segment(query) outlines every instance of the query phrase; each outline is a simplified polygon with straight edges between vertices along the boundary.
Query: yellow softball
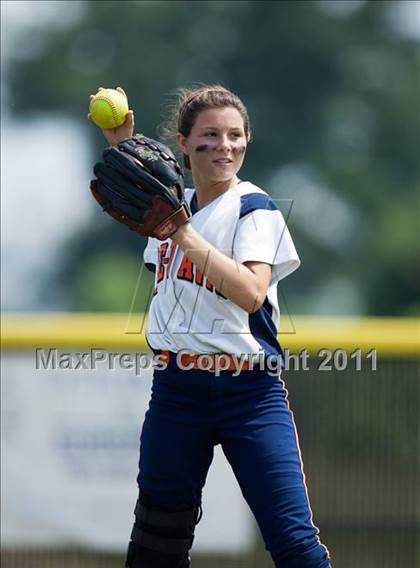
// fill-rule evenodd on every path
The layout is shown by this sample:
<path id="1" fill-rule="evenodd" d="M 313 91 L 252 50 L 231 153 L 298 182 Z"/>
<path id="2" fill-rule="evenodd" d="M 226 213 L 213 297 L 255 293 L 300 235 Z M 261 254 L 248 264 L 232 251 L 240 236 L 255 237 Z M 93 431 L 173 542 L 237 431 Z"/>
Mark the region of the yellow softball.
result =
<path id="1" fill-rule="evenodd" d="M 129 109 L 127 99 L 124 94 L 114 89 L 101 89 L 94 97 L 90 103 L 89 109 L 90 117 L 95 124 L 101 128 L 115 128 L 122 125 L 125 121 Z"/>

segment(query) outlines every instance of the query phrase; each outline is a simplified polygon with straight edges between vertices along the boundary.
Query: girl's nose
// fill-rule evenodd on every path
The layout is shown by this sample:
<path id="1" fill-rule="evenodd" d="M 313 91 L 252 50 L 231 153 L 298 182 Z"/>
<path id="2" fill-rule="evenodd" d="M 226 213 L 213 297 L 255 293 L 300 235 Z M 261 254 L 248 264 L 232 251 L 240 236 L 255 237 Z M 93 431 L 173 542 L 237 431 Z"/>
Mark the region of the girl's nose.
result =
<path id="1" fill-rule="evenodd" d="M 230 148 L 229 147 L 229 140 L 227 135 L 225 136 L 221 136 L 219 140 L 217 145 L 217 149 L 221 149 L 221 150 Z"/>

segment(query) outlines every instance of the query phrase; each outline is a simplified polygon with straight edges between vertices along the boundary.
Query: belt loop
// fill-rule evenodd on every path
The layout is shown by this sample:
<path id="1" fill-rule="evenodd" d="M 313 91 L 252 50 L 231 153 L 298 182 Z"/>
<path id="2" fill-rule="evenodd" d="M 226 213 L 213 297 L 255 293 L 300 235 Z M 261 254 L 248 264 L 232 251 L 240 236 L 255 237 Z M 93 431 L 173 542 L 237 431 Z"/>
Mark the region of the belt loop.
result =
<path id="1" fill-rule="evenodd" d="M 211 353 L 210 356 L 211 364 L 209 370 L 209 371 L 214 372 L 215 372 L 216 362 L 216 355 L 215 353 Z"/>

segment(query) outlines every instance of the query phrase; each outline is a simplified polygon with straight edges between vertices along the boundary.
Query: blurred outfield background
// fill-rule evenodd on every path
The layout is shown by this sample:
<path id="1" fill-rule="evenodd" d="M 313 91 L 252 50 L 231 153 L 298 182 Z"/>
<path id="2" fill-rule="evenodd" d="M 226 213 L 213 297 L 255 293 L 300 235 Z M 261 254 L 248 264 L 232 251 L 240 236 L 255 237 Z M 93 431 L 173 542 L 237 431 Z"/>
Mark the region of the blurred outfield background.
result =
<path id="1" fill-rule="evenodd" d="M 338 568 L 412 567 L 418 562 L 419 384 L 419 70 L 420 4 L 413 1 L 320 0 L 316 1 L 143 1 L 1 2 L 2 194 L 2 561 L 6 567 L 118 567 L 130 528 L 135 492 L 137 439 L 149 390 L 150 375 L 141 380 L 126 373 L 34 372 L 34 350 L 36 346 L 76 349 L 145 350 L 143 337 L 124 333 L 128 318 L 112 314 L 145 311 L 151 282 L 140 272 L 144 241 L 102 214 L 88 191 L 92 165 L 105 145 L 99 131 L 86 121 L 88 95 L 101 86 L 123 86 L 136 113 L 136 129 L 154 137 L 175 88 L 197 82 L 220 82 L 239 94 L 249 109 L 255 133 L 242 174 L 270 192 L 275 199 L 294 200 L 288 223 L 302 260 L 302 268 L 279 287 L 283 320 L 281 342 L 292 350 L 310 349 L 314 358 L 319 348 L 379 349 L 378 371 L 372 371 L 365 358 L 361 371 L 289 371 L 286 380 L 298 427 L 315 518 Z M 197 533 L 194 567 L 270 567 L 254 526 L 222 457 L 218 453 L 207 489 L 205 518 Z"/>

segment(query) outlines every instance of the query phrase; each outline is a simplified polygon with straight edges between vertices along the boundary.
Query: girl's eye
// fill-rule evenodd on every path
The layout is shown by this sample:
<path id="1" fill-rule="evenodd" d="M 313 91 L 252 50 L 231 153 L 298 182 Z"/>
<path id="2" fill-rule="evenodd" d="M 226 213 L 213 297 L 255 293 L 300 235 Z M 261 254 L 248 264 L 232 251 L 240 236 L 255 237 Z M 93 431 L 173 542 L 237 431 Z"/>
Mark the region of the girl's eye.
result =
<path id="1" fill-rule="evenodd" d="M 217 133 L 213 132 L 208 132 L 203 135 L 206 137 L 216 137 L 217 135 Z M 232 133 L 229 135 L 233 138 L 237 139 L 241 137 L 241 134 L 239 133 Z"/>

